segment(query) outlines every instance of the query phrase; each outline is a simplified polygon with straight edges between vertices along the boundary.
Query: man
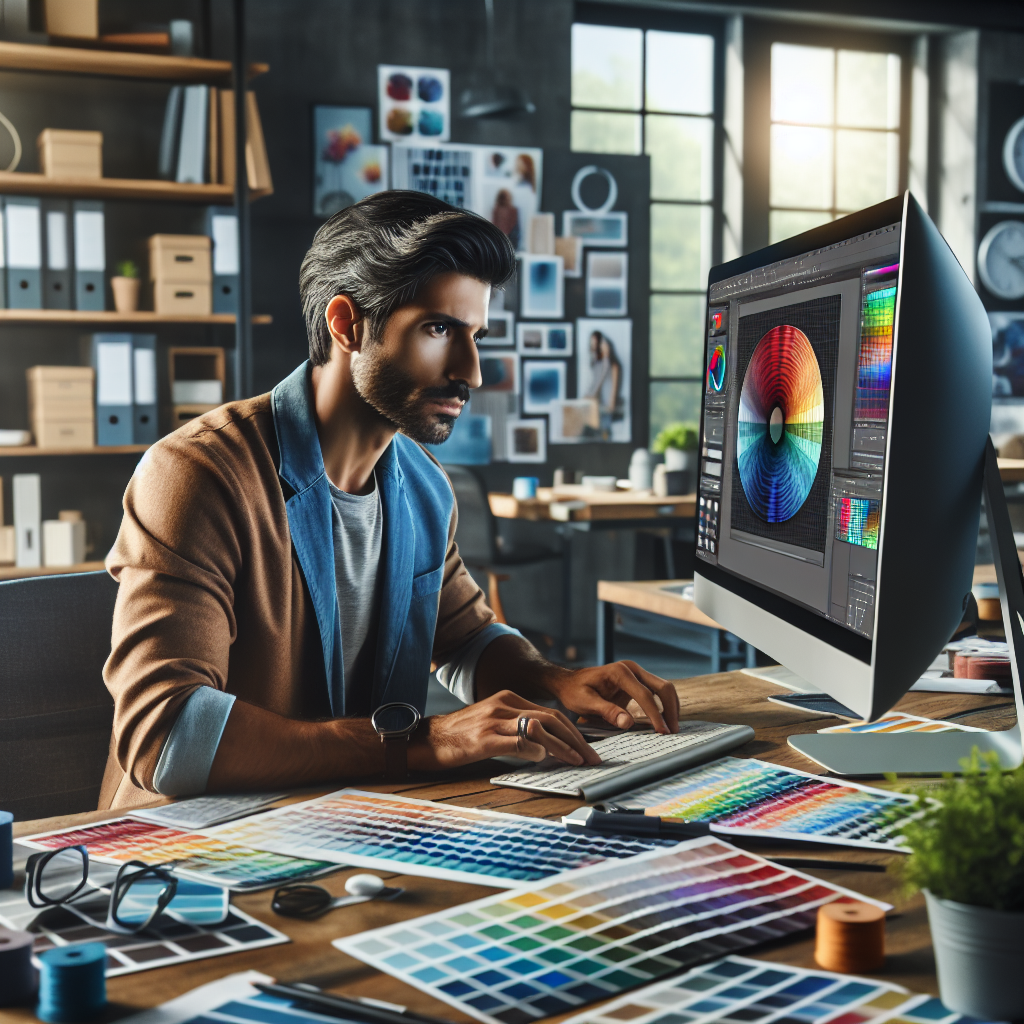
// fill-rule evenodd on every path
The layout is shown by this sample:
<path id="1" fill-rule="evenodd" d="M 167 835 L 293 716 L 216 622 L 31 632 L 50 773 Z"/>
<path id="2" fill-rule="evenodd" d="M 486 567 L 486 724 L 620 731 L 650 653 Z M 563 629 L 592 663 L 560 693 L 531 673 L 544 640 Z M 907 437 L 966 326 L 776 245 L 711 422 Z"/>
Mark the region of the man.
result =
<path id="1" fill-rule="evenodd" d="M 677 728 L 677 700 L 672 686 L 630 662 L 573 672 L 550 664 L 514 629 L 498 624 L 457 553 L 455 503 L 449 480 L 421 444 L 444 442 L 481 374 L 476 342 L 486 331 L 490 289 L 511 279 L 515 264 L 512 247 L 496 226 L 420 193 L 386 191 L 336 214 L 319 230 L 301 268 L 300 285 L 311 357 L 269 394 L 225 405 L 183 427 L 148 450 L 125 492 L 123 524 L 106 566 L 120 584 L 105 680 L 115 700 L 115 720 L 100 807 L 136 806 L 155 792 L 172 795 L 287 787 L 379 775 L 385 770 L 438 770 L 505 753 L 536 760 L 552 755 L 571 765 L 600 762 L 565 714 L 532 702 L 558 700 L 567 710 L 625 728 L 634 721 L 624 708 L 633 697 L 663 733 Z M 432 663 L 451 690 L 471 704 L 461 711 L 420 720 Z"/>

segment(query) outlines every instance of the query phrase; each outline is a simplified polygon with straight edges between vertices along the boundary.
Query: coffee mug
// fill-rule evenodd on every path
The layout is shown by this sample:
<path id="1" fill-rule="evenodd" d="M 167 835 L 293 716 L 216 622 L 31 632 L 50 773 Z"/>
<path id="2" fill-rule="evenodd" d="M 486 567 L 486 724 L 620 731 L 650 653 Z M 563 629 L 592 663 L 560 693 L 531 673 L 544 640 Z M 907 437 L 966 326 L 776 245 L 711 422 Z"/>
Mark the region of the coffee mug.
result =
<path id="1" fill-rule="evenodd" d="M 514 477 L 513 484 L 513 496 L 519 500 L 531 499 L 536 497 L 539 484 L 539 478 L 530 476 Z"/>

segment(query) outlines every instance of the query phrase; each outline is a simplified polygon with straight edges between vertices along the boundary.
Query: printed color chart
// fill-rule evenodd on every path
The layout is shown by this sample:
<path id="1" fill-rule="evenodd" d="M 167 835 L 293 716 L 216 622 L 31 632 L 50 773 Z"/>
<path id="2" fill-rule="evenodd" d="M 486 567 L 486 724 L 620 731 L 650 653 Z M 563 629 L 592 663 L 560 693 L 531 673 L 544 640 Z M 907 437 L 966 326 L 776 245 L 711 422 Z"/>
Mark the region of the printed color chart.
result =
<path id="1" fill-rule="evenodd" d="M 890 712 L 874 722 L 851 722 L 818 730 L 819 733 L 906 732 L 925 732 L 930 733 L 952 731 L 985 731 L 978 728 L 955 723 L 907 715 L 902 713 Z"/>
<path id="2" fill-rule="evenodd" d="M 707 836 L 633 858 L 626 872 L 620 864 L 608 864 L 571 871 L 545 887 L 526 887 L 385 928 L 335 940 L 335 947 L 427 992 L 484 1021 L 519 1024 L 571 1010 L 639 986 L 693 964 L 813 927 L 820 904 L 863 897 L 769 862 Z"/>
<path id="3" fill-rule="evenodd" d="M 852 497 L 840 497 L 837 503 L 836 528 L 836 539 L 849 543 L 877 550 L 879 533 L 881 501 L 877 500 Z"/>
<path id="4" fill-rule="evenodd" d="M 317 873 L 335 870 L 335 864 L 264 852 L 238 844 L 122 817 L 82 828 L 62 830 L 18 839 L 19 843 L 36 850 L 45 850 L 80 844 L 85 845 L 92 857 L 115 864 L 134 859 L 150 863 L 176 862 L 175 873 L 238 891 L 248 891 L 278 885 Z"/>
<path id="5" fill-rule="evenodd" d="M 695 969 L 684 976 L 650 986 L 590 1012 L 585 1012 L 569 1018 L 564 1024 L 671 1024 L 709 1024 L 720 1021 L 798 1024 L 885 1024 L 954 1024 L 971 1021 L 950 1010 L 932 996 L 911 993 L 898 986 L 877 981 L 730 956 L 715 963 Z"/>
<path id="6" fill-rule="evenodd" d="M 671 841 L 576 835 L 565 830 L 559 822 L 354 790 L 343 790 L 324 797 L 284 807 L 246 821 L 210 830 L 208 834 L 229 842 L 295 855 L 311 853 L 339 864 L 399 871 L 430 877 L 489 884 L 507 888 L 613 858 L 626 858 L 648 850 L 672 846 Z"/>
<path id="7" fill-rule="evenodd" d="M 847 782 L 840 782 L 757 760 L 727 757 L 624 795 L 614 801 L 617 806 L 645 811 L 659 817 L 712 822 L 725 834 L 766 835 L 872 848 L 901 849 L 895 831 L 917 814 L 915 798 Z"/>
<path id="8" fill-rule="evenodd" d="M 898 264 L 865 273 L 857 383 L 854 420 L 887 423 L 888 415 L 896 293 L 895 275 L 898 271 Z M 877 282 L 886 277 L 892 278 L 879 286 Z"/>

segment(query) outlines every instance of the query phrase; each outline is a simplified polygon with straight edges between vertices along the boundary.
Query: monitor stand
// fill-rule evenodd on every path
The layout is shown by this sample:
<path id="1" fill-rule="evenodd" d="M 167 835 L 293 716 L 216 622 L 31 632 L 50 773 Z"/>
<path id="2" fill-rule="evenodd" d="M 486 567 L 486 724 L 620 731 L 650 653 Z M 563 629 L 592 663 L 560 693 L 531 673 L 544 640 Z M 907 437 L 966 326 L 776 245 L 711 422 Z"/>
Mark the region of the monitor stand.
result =
<path id="1" fill-rule="evenodd" d="M 1009 648 L 1017 724 L 1009 730 L 993 732 L 971 732 L 872 734 L 839 733 L 833 734 L 809 734 L 789 737 L 789 745 L 836 774 L 854 776 L 878 775 L 891 772 L 898 774 L 937 774 L 962 771 L 960 760 L 969 757 L 974 746 L 982 753 L 995 752 L 1003 769 L 1017 768 L 1024 759 L 1021 728 L 1024 715 L 1021 681 L 1024 649 L 1024 580 L 1015 544 L 993 445 L 988 439 L 984 471 L 984 493 L 988 524 L 999 589 L 1003 621 Z"/>

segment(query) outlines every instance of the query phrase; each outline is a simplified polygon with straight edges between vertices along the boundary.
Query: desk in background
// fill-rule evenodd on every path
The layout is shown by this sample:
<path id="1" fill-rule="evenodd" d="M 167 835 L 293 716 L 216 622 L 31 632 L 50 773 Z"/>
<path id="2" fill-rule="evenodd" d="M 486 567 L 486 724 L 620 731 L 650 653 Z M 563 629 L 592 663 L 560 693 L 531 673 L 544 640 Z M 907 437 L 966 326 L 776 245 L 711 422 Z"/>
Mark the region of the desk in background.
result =
<path id="1" fill-rule="evenodd" d="M 689 528 L 696 514 L 697 495 L 658 497 L 651 494 L 626 491 L 598 492 L 575 485 L 566 485 L 556 488 L 539 488 L 535 499 L 519 499 L 508 493 L 493 492 L 488 494 L 489 507 L 496 518 L 553 523 L 562 539 L 562 620 L 561 649 L 565 656 L 575 661 L 575 650 L 571 641 L 572 605 L 572 541 L 575 534 L 601 530 L 642 530 L 659 534 L 664 544 L 667 571 L 670 576 L 675 572 L 671 544 L 675 539 L 691 539 Z M 582 508 L 564 509 L 565 519 L 556 518 L 551 511 L 552 502 L 583 502 Z"/>
<path id="2" fill-rule="evenodd" d="M 107 986 L 110 1004 L 101 1020 L 111 1021 L 159 1004 L 224 975 L 254 968 L 287 982 L 304 981 L 347 996 L 364 996 L 402 1004 L 416 1011 L 462 1023 L 471 1020 L 450 1007 L 331 948 L 331 939 L 442 910 L 496 892 L 488 887 L 410 876 L 390 875 L 389 884 L 405 886 L 407 894 L 393 902 L 369 903 L 335 911 L 312 923 L 282 918 L 270 912 L 270 891 L 235 897 L 236 906 L 291 936 L 292 943 L 110 979 Z M 837 721 L 769 702 L 767 696 L 785 691 L 781 687 L 737 673 L 696 677 L 675 683 L 682 704 L 682 718 L 748 724 L 756 728 L 755 738 L 734 752 L 810 771 L 817 767 L 786 745 L 788 735 L 813 731 Z M 902 900 L 888 874 L 813 868 L 809 874 L 895 904 L 899 913 L 886 924 L 888 962 L 880 978 L 920 992 L 938 993 L 923 896 Z M 396 785 L 358 784 L 360 788 L 465 806 L 484 807 L 555 820 L 579 806 L 581 801 L 493 787 L 487 779 L 506 767 L 486 762 L 436 780 L 427 779 Z M 897 710 L 932 717 L 1004 703 L 1004 697 L 915 693 L 902 698 Z M 782 846 L 763 839 L 754 849 L 760 854 L 885 863 L 900 855 L 825 845 Z M 743 955 L 813 968 L 813 934 Z M 109 810 L 15 824 L 15 836 L 110 818 Z M 1005 729 L 1013 723 L 1013 709 L 972 716 L 971 724 L 986 728 Z M 32 1009 L 0 1009 L 1 1024 L 36 1024 Z M 318 882 L 340 896 L 351 871 L 342 871 Z M 293 801 L 329 791 L 325 789 L 294 796 Z M 734 844 L 744 847 L 748 842 L 740 837 Z"/>

